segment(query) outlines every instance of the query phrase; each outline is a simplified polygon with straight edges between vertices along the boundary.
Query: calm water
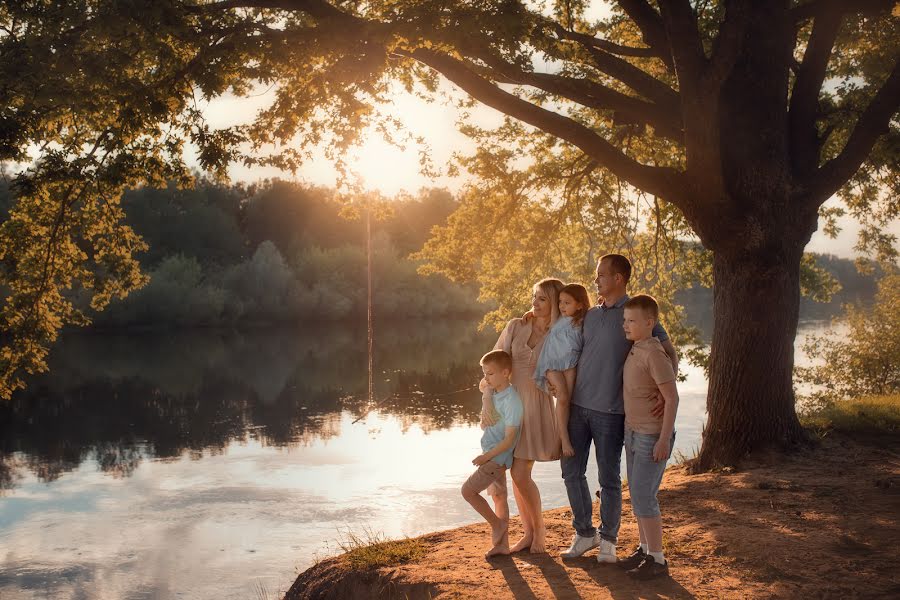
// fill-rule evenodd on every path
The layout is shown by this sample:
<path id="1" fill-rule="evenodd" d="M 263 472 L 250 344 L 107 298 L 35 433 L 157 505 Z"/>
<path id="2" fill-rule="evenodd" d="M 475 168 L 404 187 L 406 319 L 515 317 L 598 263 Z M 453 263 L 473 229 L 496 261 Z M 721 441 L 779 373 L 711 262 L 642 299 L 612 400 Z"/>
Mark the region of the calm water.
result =
<path id="1" fill-rule="evenodd" d="M 82 599 L 256 598 L 262 588 L 272 597 L 288 588 L 298 573 L 320 557 L 336 553 L 346 532 L 375 531 L 389 536 L 412 535 L 473 522 L 477 516 L 459 496 L 458 487 L 471 471 L 471 459 L 478 453 L 480 396 L 473 386 L 481 374 L 476 359 L 494 343 L 494 334 L 479 334 L 472 322 L 450 322 L 425 330 L 384 324 L 376 344 L 376 407 L 366 402 L 365 330 L 349 328 L 280 330 L 238 334 L 71 336 L 62 341 L 52 355 L 52 375 L 36 379 L 28 391 L 0 407 L 0 599 L 29 598 Z M 698 445 L 705 411 L 706 383 L 701 372 L 692 368 L 681 385 L 676 450 L 690 455 Z M 557 463 L 539 463 L 534 471 L 547 508 L 567 504 Z M 821 323 L 806 323 L 800 336 L 823 329 Z"/>

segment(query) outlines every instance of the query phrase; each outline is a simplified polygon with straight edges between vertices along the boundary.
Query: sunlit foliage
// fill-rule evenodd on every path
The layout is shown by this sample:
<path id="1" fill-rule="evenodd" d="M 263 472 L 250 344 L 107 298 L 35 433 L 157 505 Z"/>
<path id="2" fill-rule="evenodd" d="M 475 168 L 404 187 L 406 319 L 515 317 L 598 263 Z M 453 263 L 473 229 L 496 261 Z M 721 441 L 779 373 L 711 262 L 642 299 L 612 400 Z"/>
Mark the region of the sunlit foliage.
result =
<path id="1" fill-rule="evenodd" d="M 809 406 L 820 406 L 846 399 L 875 395 L 882 396 L 900 393 L 900 275 L 895 272 L 881 277 L 874 303 L 871 307 L 852 305 L 846 306 L 846 316 L 835 322 L 836 328 L 822 335 L 814 336 L 804 343 L 804 352 L 817 363 L 810 367 L 798 368 L 798 382 L 812 386 L 813 391 L 804 400 Z"/>

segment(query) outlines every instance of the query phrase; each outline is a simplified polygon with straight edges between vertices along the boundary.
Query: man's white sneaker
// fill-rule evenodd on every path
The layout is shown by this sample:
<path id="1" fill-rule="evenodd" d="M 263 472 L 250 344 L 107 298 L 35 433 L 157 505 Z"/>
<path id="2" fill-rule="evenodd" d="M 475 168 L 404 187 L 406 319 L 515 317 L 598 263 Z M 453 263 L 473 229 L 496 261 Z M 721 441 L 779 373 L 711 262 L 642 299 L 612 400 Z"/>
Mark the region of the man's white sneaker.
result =
<path id="1" fill-rule="evenodd" d="M 616 563 L 617 559 L 616 554 L 616 546 L 613 542 L 603 539 L 600 543 L 600 549 L 597 558 L 598 563 Z"/>
<path id="2" fill-rule="evenodd" d="M 581 536 L 576 533 L 573 536 L 572 542 L 569 548 L 560 554 L 562 558 L 574 558 L 582 556 L 586 552 L 600 545 L 601 541 L 599 534 L 595 534 L 593 537 Z"/>

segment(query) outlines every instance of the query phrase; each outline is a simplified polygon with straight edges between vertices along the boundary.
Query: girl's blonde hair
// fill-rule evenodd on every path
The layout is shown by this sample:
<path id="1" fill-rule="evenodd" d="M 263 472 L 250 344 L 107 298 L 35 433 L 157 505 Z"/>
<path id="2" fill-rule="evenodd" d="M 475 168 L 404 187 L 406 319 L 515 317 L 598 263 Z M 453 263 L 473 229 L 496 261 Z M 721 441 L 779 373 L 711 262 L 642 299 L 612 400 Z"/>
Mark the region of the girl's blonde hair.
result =
<path id="1" fill-rule="evenodd" d="M 591 307 L 591 303 L 589 295 L 586 289 L 582 284 L 572 283 L 564 286 L 559 292 L 560 294 L 564 293 L 570 296 L 577 302 L 581 304 L 581 308 L 572 317 L 574 326 L 581 326 L 584 318 L 587 312 Z"/>
<path id="2" fill-rule="evenodd" d="M 554 324 L 559 317 L 559 294 L 565 286 L 563 282 L 554 278 L 546 278 L 534 284 L 534 289 L 539 290 L 549 298 L 551 306 L 551 325 Z"/>

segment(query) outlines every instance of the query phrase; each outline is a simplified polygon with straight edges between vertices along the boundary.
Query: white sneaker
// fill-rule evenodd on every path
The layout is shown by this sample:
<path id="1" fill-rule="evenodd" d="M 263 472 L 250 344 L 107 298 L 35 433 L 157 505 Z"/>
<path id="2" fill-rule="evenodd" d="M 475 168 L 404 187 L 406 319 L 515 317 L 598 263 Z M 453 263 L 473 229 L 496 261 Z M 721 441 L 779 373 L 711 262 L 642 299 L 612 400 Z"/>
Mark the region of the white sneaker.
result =
<path id="1" fill-rule="evenodd" d="M 604 539 L 600 543 L 600 549 L 597 558 L 598 563 L 617 563 L 616 550 L 616 544 Z"/>
<path id="2" fill-rule="evenodd" d="M 563 558 L 574 558 L 582 556 L 586 552 L 600 545 L 601 541 L 600 535 L 595 533 L 594 537 L 581 536 L 576 533 L 573 536 L 572 542 L 569 548 L 559 555 Z"/>

